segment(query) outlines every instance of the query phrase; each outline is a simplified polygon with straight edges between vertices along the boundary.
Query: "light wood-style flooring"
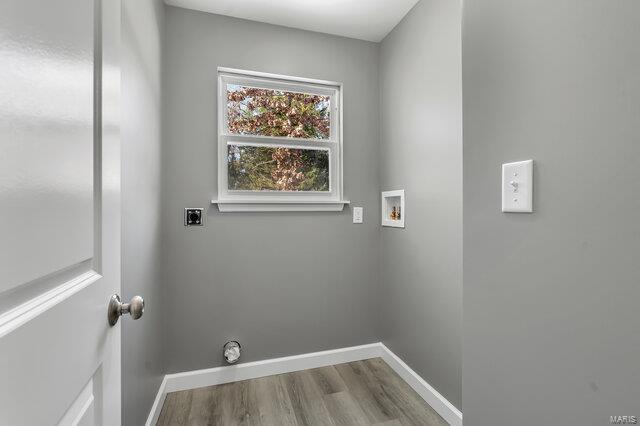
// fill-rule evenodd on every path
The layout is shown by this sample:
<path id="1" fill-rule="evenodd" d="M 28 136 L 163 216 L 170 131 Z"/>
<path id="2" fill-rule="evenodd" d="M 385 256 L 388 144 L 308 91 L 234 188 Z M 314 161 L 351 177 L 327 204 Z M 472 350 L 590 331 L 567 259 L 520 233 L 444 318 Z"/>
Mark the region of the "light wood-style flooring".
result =
<path id="1" fill-rule="evenodd" d="M 366 360 L 278 375 L 172 393 L 167 394 L 157 425 L 271 425 L 275 426 L 298 425 L 383 425 L 387 426 L 408 425 L 447 425 L 444 420 L 380 358 Z"/>

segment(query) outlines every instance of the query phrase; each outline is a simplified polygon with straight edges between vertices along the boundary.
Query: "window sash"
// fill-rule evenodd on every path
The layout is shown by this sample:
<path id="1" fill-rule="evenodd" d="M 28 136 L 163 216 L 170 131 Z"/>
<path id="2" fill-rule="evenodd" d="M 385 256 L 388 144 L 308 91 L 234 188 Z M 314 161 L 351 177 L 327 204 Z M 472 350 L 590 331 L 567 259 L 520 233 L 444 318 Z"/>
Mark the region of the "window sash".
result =
<path id="1" fill-rule="evenodd" d="M 304 88 L 293 90 L 281 87 L 274 88 L 268 87 L 264 87 L 268 84 L 237 83 L 228 81 L 224 84 L 225 92 L 225 96 L 228 96 L 228 89 L 230 85 L 240 88 L 247 88 L 272 91 L 288 94 L 301 94 L 307 96 L 320 96 L 328 100 L 329 117 L 328 115 L 329 133 L 324 137 L 307 138 L 314 140 L 328 140 L 335 139 L 335 124 L 336 120 L 333 114 L 338 111 L 334 108 L 335 98 L 335 94 L 332 90 L 329 93 L 323 94 L 316 90 L 304 90 Z M 224 117 L 225 115 L 225 134 L 243 134 L 229 131 L 229 100 L 226 98 Z M 308 139 L 294 136 L 290 136 L 287 138 L 296 139 Z M 263 136 L 267 137 L 270 135 L 262 135 L 257 133 L 252 136 Z"/>
<path id="2" fill-rule="evenodd" d="M 340 112 L 338 96 L 339 92 L 338 88 L 334 88 L 308 84 L 294 83 L 278 80 L 268 80 L 251 77 L 241 77 L 224 74 L 220 74 L 219 83 L 219 106 L 221 110 L 222 134 L 227 135 L 246 136 L 250 136 L 269 139 L 277 137 L 262 135 L 240 135 L 230 132 L 228 128 L 228 103 L 226 99 L 227 89 L 227 84 L 234 84 L 251 87 L 283 91 L 318 95 L 329 96 L 330 100 L 330 135 L 328 139 L 314 139 L 287 137 L 289 139 L 300 141 L 316 141 L 335 142 L 339 140 Z"/>
<path id="3" fill-rule="evenodd" d="M 327 194 L 331 193 L 333 180 L 332 177 L 332 163 L 331 159 L 332 149 L 326 146 L 318 146 L 312 147 L 305 145 L 288 145 L 240 142 L 230 140 L 227 144 L 227 166 L 228 164 L 228 148 L 230 145 L 239 146 L 248 146 L 272 148 L 288 148 L 315 151 L 325 151 L 328 153 L 329 191 L 319 191 L 269 190 L 245 190 L 229 189 L 228 180 L 228 167 L 227 170 L 227 190 L 229 194 L 261 194 L 266 193 L 289 194 Z"/>
<path id="4" fill-rule="evenodd" d="M 263 199 L 281 201 L 289 199 L 294 201 L 337 200 L 340 194 L 337 187 L 339 180 L 337 165 L 339 156 L 339 147 L 337 143 L 316 143 L 302 144 L 282 138 L 274 138 L 278 141 L 266 142 L 262 140 L 254 141 L 252 137 L 246 137 L 238 138 L 236 134 L 229 136 L 220 136 L 218 154 L 220 161 L 218 181 L 219 185 L 219 199 L 224 200 L 232 199 L 245 200 Z M 282 147 L 301 149 L 320 149 L 329 151 L 329 191 L 274 191 L 252 190 L 237 190 L 229 189 L 228 176 L 228 144 L 249 145 L 277 148 Z"/>

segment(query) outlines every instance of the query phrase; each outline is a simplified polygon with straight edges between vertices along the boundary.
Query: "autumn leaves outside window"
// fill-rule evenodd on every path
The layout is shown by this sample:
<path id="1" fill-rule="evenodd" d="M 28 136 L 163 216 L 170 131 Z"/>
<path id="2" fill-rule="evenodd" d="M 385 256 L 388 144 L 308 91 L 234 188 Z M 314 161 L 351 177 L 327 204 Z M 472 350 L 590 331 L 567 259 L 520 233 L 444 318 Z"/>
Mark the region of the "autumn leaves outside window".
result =
<path id="1" fill-rule="evenodd" d="M 330 97 L 326 96 L 249 87 L 233 84 L 227 84 L 227 109 L 228 131 L 233 134 L 271 136 L 312 139 L 330 139 Z"/>
<path id="2" fill-rule="evenodd" d="M 226 83 L 226 124 L 228 133 L 232 135 L 283 138 L 300 141 L 293 146 L 289 144 L 280 146 L 276 143 L 251 141 L 247 142 L 230 140 L 227 145 L 227 157 L 228 191 L 263 191 L 326 192 L 330 191 L 330 150 L 312 142 L 330 141 L 332 132 L 331 97 L 326 95 L 273 89 Z"/>

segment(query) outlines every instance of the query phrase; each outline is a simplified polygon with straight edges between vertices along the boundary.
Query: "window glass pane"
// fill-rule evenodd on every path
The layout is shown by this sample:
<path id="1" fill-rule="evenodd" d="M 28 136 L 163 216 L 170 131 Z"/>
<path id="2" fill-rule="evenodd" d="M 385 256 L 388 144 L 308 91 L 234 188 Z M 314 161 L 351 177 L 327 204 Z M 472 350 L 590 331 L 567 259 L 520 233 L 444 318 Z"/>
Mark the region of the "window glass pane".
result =
<path id="1" fill-rule="evenodd" d="M 227 84 L 227 92 L 228 128 L 229 132 L 235 134 L 317 139 L 330 139 L 330 96 L 317 95 L 251 87 L 233 84 Z"/>
<path id="2" fill-rule="evenodd" d="M 303 149 L 279 147 L 228 144 L 228 190 L 270 191 L 329 191 L 329 151 L 318 149 Z"/>

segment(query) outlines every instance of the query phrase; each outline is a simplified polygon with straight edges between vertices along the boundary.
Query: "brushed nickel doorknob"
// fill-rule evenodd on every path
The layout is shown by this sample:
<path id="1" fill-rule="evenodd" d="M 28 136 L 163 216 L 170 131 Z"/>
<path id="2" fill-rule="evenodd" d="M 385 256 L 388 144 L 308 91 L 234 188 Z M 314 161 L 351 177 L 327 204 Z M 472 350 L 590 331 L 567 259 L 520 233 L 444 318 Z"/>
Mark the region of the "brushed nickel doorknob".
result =
<path id="1" fill-rule="evenodd" d="M 144 312 L 144 299 L 140 296 L 134 296 L 129 303 L 122 303 L 119 294 L 115 294 L 111 296 L 108 306 L 108 319 L 110 326 L 114 326 L 118 321 L 121 315 L 129 313 L 133 320 L 141 318 Z"/>

